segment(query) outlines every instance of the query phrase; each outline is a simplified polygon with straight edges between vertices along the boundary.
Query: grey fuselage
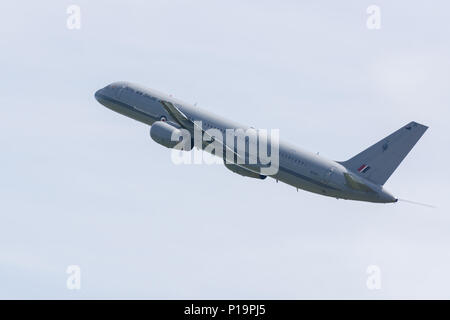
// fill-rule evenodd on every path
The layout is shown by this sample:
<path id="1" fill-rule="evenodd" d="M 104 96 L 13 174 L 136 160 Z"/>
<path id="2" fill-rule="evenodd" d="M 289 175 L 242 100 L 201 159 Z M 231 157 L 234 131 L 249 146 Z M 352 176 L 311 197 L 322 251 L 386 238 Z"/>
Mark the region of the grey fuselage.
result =
<path id="1" fill-rule="evenodd" d="M 308 152 L 279 140 L 279 171 L 270 177 L 298 188 L 322 195 L 338 198 L 383 203 L 395 202 L 398 200 L 381 186 L 354 175 L 346 168 L 338 162 L 326 159 L 316 154 Z M 220 130 L 233 129 L 240 129 L 247 130 L 249 127 L 219 117 L 199 108 L 154 90 L 147 89 L 137 85 L 126 82 L 115 82 L 96 92 L 95 97 L 100 103 L 112 110 L 131 118 L 151 126 L 154 122 L 163 119 L 170 123 L 176 122 L 163 107 L 160 101 L 164 100 L 176 104 L 184 114 L 190 118 Z M 356 188 L 348 183 L 348 174 L 369 188 Z"/>

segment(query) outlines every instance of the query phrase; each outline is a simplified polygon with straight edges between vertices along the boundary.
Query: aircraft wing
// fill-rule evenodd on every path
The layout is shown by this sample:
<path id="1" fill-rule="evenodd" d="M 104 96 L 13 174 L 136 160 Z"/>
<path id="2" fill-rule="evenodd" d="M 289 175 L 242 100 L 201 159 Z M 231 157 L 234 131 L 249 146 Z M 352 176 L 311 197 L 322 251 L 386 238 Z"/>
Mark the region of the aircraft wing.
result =
<path id="1" fill-rule="evenodd" d="M 194 124 L 182 111 L 170 102 L 162 100 L 160 101 L 164 108 L 175 120 L 180 126 L 186 129 L 192 129 L 192 128 Z"/>
<path id="2" fill-rule="evenodd" d="M 235 159 L 243 159 L 240 155 L 228 146 L 222 139 L 212 136 L 205 131 L 204 131 L 202 127 L 195 122 L 190 119 L 178 108 L 172 103 L 164 100 L 160 100 L 160 101 L 164 108 L 175 120 L 180 126 L 186 129 L 191 130 L 195 128 L 200 131 L 209 138 L 210 141 L 216 141 L 220 143 L 224 148 L 232 152 L 237 158 Z"/>

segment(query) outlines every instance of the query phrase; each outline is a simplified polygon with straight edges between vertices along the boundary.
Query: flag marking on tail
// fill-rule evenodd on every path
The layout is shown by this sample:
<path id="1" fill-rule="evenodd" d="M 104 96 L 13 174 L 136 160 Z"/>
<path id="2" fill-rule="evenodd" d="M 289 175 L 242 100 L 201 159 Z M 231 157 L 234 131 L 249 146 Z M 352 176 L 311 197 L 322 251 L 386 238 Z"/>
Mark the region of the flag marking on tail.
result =
<path id="1" fill-rule="evenodd" d="M 358 170 L 358 172 L 362 173 L 366 173 L 370 168 L 371 167 L 365 164 L 363 164 Z"/>

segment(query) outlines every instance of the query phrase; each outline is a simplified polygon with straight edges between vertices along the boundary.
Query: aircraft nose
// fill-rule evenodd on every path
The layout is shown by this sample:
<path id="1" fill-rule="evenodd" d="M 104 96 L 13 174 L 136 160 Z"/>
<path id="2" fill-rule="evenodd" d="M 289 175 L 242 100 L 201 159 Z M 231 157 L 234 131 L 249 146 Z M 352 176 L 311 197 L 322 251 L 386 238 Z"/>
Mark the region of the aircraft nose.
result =
<path id="1" fill-rule="evenodd" d="M 106 106 L 108 102 L 107 97 L 108 99 L 108 91 L 104 88 L 97 90 L 94 95 L 96 100 L 101 104 Z"/>
<path id="2" fill-rule="evenodd" d="M 103 89 L 100 89 L 95 92 L 95 97 L 97 101 L 101 102 L 102 97 L 101 99 Z"/>

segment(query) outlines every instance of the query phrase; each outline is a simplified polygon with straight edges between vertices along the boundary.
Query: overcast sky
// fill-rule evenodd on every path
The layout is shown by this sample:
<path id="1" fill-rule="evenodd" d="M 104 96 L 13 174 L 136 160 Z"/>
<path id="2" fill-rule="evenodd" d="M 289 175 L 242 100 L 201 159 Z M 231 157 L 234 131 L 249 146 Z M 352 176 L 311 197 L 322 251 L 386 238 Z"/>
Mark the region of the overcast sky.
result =
<path id="1" fill-rule="evenodd" d="M 321 1 L 302 4 L 298 1 L 151 1 L 3 1 L 0 7 L 0 106 L 0 298 L 207 298 L 285 299 L 308 298 L 450 298 L 450 275 L 449 159 L 450 6 L 448 1 Z M 130 81 L 171 94 L 221 116 L 256 127 L 280 129 L 280 138 L 335 160 L 345 160 L 414 119 L 431 127 L 385 185 L 397 197 L 433 204 L 436 210 L 402 202 L 385 205 L 338 200 L 302 191 L 270 179 L 262 181 L 241 177 L 218 165 L 173 165 L 169 150 L 150 140 L 149 127 L 106 109 L 95 100 L 93 94 L 98 89 L 117 80 Z M 68 290 L 66 269 L 70 264 L 81 267 L 81 290 Z M 375 3 L 381 10 L 381 30 L 368 30 L 366 8 Z M 73 3 L 81 8 L 81 29 L 68 30 L 66 9 Z M 366 268 L 374 264 L 381 270 L 381 290 L 368 290 Z"/>

